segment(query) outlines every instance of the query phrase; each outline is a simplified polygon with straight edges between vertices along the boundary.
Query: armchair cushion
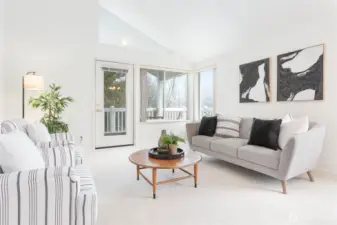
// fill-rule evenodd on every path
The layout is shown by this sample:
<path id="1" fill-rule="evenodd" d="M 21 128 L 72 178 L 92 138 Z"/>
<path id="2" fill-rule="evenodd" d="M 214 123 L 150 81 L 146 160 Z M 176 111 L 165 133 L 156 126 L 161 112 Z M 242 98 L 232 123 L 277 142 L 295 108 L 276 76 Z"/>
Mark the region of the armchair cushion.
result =
<path id="1" fill-rule="evenodd" d="M 27 133 L 30 139 L 33 140 L 34 143 L 41 142 L 47 142 L 51 141 L 51 138 L 47 128 L 43 123 L 39 122 L 34 122 L 36 123 L 29 124 L 27 127 Z"/>
<path id="2" fill-rule="evenodd" d="M 29 139 L 27 135 L 20 131 L 15 131 L 6 134 L 0 135 L 0 165 L 4 173 L 9 173 L 17 171 L 34 169 L 45 168 L 45 164 L 41 155 L 38 149 L 30 139 Z"/>

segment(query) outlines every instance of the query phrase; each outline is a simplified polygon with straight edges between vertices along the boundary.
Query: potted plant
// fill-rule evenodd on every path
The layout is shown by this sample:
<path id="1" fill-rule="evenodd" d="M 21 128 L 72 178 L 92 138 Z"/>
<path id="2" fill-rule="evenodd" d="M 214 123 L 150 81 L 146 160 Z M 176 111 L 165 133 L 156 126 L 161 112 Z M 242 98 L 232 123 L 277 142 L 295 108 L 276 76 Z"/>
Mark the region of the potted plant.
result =
<path id="1" fill-rule="evenodd" d="M 61 86 L 53 84 L 49 86 L 49 90 L 42 92 L 37 98 L 31 97 L 29 100 L 29 104 L 34 108 L 40 108 L 43 113 L 44 111 L 44 115 L 41 120 L 41 121 L 47 128 L 50 134 L 51 133 L 68 132 L 68 124 L 62 121 L 61 115 L 62 113 L 68 105 L 70 103 L 74 101 L 72 97 L 63 97 L 60 93 Z"/>
<path id="2" fill-rule="evenodd" d="M 186 141 L 182 138 L 172 133 L 169 135 L 164 135 L 162 138 L 162 142 L 166 145 L 167 149 L 169 149 L 170 154 L 177 154 L 178 141 L 179 142 L 184 142 Z"/>

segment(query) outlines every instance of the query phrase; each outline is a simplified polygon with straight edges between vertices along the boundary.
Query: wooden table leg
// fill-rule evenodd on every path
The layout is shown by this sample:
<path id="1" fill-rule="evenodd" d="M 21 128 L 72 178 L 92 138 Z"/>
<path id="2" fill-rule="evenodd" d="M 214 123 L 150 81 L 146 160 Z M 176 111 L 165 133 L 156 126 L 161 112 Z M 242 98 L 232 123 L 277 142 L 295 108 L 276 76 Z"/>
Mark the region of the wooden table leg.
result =
<path id="1" fill-rule="evenodd" d="M 139 180 L 140 172 L 140 167 L 141 166 L 137 165 L 137 180 Z"/>
<path id="2" fill-rule="evenodd" d="M 194 164 L 194 178 L 195 188 L 197 188 L 198 176 L 198 164 Z"/>
<path id="3" fill-rule="evenodd" d="M 152 178 L 153 194 L 153 199 L 156 199 L 156 191 L 157 175 L 157 170 L 158 169 L 154 168 L 152 170 Z"/>

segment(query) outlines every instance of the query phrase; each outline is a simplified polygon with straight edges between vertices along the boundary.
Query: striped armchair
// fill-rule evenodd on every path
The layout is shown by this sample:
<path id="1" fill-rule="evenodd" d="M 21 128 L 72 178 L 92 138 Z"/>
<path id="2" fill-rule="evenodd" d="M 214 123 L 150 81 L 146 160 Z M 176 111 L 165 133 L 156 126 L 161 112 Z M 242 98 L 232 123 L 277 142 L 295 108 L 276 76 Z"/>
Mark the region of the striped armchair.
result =
<path id="1" fill-rule="evenodd" d="M 83 164 L 83 158 L 79 146 L 75 145 L 73 136 L 69 133 L 61 133 L 51 135 L 53 141 L 46 143 L 36 143 L 36 146 L 40 149 L 46 165 L 45 169 L 22 171 L 11 173 L 0 173 L 0 225 L 22 225 L 26 224 L 41 225 L 51 224 L 56 225 L 95 225 L 97 218 L 97 195 L 95 186 L 89 170 Z M 4 121 L 1 125 L 1 133 L 11 132 L 18 129 L 26 133 L 28 123 L 22 119 Z"/>

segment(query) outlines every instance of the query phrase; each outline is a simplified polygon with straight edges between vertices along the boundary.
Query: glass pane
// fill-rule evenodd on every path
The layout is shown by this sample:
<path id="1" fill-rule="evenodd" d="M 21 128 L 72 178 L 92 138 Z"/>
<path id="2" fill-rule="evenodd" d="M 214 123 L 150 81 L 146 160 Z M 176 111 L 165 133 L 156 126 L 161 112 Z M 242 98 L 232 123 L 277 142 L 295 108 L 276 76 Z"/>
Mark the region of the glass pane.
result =
<path id="1" fill-rule="evenodd" d="M 126 134 L 126 75 L 128 72 L 127 70 L 108 68 L 103 68 L 104 74 L 104 119 L 104 135 L 111 135 Z"/>
<path id="2" fill-rule="evenodd" d="M 209 116 L 213 115 L 213 89 L 213 79 L 214 71 L 213 69 L 211 70 L 203 71 L 199 73 L 200 77 L 200 117 L 205 116 Z"/>
<path id="3" fill-rule="evenodd" d="M 143 91 L 146 91 L 148 100 L 147 101 L 146 114 L 146 118 L 149 119 L 163 119 L 164 117 L 164 98 L 163 94 L 164 90 L 164 71 L 157 70 L 143 69 L 142 68 L 141 73 L 146 73 L 146 87 L 143 87 Z"/>
<path id="4" fill-rule="evenodd" d="M 165 102 L 164 119 L 169 120 L 187 120 L 188 94 L 188 85 L 187 74 L 182 73 L 178 72 L 173 72 L 165 71 L 165 89 L 164 87 L 165 94 L 165 98 L 164 96 Z"/>

